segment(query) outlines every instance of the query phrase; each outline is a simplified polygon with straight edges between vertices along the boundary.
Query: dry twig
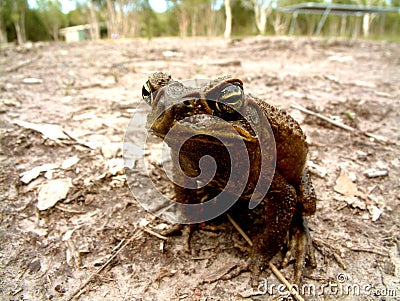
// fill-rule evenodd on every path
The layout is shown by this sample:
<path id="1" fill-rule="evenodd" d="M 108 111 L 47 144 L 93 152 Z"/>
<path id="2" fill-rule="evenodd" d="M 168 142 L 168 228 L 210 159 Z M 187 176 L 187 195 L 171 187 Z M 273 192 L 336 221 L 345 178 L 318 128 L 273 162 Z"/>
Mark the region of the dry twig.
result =
<path id="1" fill-rule="evenodd" d="M 352 251 L 359 252 L 364 252 L 380 255 L 380 256 L 389 257 L 389 255 L 377 250 L 370 249 L 366 248 L 358 247 L 354 247 L 349 249 Z"/>
<path id="2" fill-rule="evenodd" d="M 227 216 L 229 220 L 236 229 L 243 237 L 250 246 L 253 246 L 253 244 L 251 240 L 247 235 L 233 219 L 228 213 Z"/>
<path id="3" fill-rule="evenodd" d="M 269 266 L 272 271 L 279 280 L 284 284 L 285 284 L 290 293 L 291 293 L 296 300 L 301 301 L 305 301 L 295 289 L 293 289 L 293 285 L 289 283 L 286 279 L 279 271 L 271 262 L 269 262 Z"/>
<path id="4" fill-rule="evenodd" d="M 168 240 L 168 238 L 167 237 L 160 234 L 148 228 L 144 227 L 143 230 L 143 231 L 147 232 L 147 233 L 157 237 L 158 238 L 162 239 L 163 240 Z"/>
<path id="5" fill-rule="evenodd" d="M 16 65 L 8 68 L 4 71 L 6 72 L 13 72 L 19 70 L 19 69 L 32 63 L 32 62 L 37 60 L 39 58 L 37 57 L 33 59 L 30 59 L 23 61 Z"/>
<path id="6" fill-rule="evenodd" d="M 88 277 L 88 279 L 77 288 L 66 300 L 66 301 L 70 301 L 74 299 L 74 297 L 81 294 L 83 292 L 81 292 L 94 278 L 96 276 L 106 267 L 110 264 L 115 257 L 130 243 L 134 240 L 137 239 L 142 236 L 143 232 L 139 230 L 134 233 L 132 237 L 128 240 L 100 267 Z"/>
<path id="7" fill-rule="evenodd" d="M 368 137 L 372 138 L 376 140 L 384 143 L 388 143 L 388 141 L 386 137 L 382 137 L 368 132 L 362 131 L 339 122 L 325 116 L 319 113 L 314 112 L 303 107 L 295 103 L 294 102 L 291 106 L 291 107 L 309 115 L 311 115 L 323 120 L 336 126 L 342 129 L 352 132 L 358 132 Z"/>
<path id="8" fill-rule="evenodd" d="M 337 262 L 341 267 L 344 270 L 348 269 L 347 268 L 347 266 L 342 259 L 339 254 L 338 254 L 334 252 L 333 255 L 333 256 Z"/>
<path id="9" fill-rule="evenodd" d="M 231 264 L 227 264 L 226 266 L 219 270 L 214 273 L 215 274 L 208 275 L 208 277 L 203 279 L 203 282 L 206 283 L 212 283 L 216 281 L 221 279 L 233 269 L 238 265 L 235 263 L 229 263 Z"/>
<path id="10" fill-rule="evenodd" d="M 70 208 L 65 205 L 60 203 L 55 206 L 55 208 L 60 210 L 66 212 L 74 214 L 83 214 L 87 213 L 86 211 L 82 210 L 78 210 Z"/>
<path id="11" fill-rule="evenodd" d="M 293 289 L 294 286 L 288 282 L 288 281 L 279 271 L 275 266 L 273 263 L 269 262 L 269 266 L 271 270 L 280 281 L 284 284 L 285 284 L 290 293 L 291 293 L 296 300 L 301 301 L 305 301 L 297 291 Z M 251 240 L 240 227 L 232 218 L 229 214 L 227 214 L 228 218 L 233 225 L 249 244 L 250 246 L 254 246 Z"/>

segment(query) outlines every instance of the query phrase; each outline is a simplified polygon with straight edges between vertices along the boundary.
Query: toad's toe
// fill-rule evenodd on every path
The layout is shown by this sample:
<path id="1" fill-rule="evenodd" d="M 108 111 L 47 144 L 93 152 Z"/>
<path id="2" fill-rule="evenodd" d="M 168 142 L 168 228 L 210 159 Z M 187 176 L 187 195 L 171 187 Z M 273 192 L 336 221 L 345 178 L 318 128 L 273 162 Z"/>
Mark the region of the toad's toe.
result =
<path id="1" fill-rule="evenodd" d="M 282 267 L 284 267 L 293 259 L 295 259 L 294 276 L 294 280 L 292 281 L 296 284 L 299 284 L 301 279 L 304 267 L 307 259 L 308 262 L 311 267 L 315 267 L 316 263 L 314 255 L 314 249 L 312 245 L 312 240 L 309 231 L 306 219 L 298 213 L 293 216 L 293 221 L 291 227 L 289 237 L 288 249 L 282 262 Z"/>

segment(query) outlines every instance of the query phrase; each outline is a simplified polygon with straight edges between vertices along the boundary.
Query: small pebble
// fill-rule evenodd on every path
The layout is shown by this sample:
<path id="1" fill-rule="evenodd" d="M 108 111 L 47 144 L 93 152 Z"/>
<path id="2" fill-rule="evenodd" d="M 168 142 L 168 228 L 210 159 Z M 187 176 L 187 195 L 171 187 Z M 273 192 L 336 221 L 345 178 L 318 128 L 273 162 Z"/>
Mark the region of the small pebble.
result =
<path id="1" fill-rule="evenodd" d="M 386 170 L 377 170 L 372 168 L 364 171 L 364 175 L 368 177 L 369 178 L 384 177 L 388 175 L 388 171 Z"/>
<path id="2" fill-rule="evenodd" d="M 362 160 L 363 160 L 363 161 L 367 159 L 367 156 L 368 154 L 362 151 L 358 150 L 357 152 L 356 150 L 357 159 Z"/>

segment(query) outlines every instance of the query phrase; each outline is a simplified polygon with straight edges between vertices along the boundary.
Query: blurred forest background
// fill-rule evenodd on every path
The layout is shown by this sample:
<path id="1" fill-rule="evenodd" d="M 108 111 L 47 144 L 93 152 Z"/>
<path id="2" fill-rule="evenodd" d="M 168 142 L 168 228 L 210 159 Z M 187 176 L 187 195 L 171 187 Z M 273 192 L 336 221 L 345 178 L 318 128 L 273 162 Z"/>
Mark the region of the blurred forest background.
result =
<path id="1" fill-rule="evenodd" d="M 38 41 L 61 40 L 60 29 L 66 27 L 85 24 L 90 24 L 90 33 L 91 39 L 107 38 L 121 38 L 173 36 L 244 36 L 260 34 L 265 35 L 288 35 L 292 14 L 279 12 L 278 8 L 302 2 L 291 0 L 166 0 L 167 8 L 165 12 L 158 12 L 151 7 L 148 0 L 84 0 L 76 1 L 75 9 L 67 13 L 63 13 L 61 0 L 37 0 L 35 7 L 30 7 L 28 0 L 0 0 L 0 43 L 15 42 L 21 44 L 27 41 Z M 343 18 L 339 16 L 329 16 L 326 23 L 321 32 L 323 36 L 365 37 L 396 40 L 400 40 L 400 13 L 390 13 L 384 15 L 348 16 Z M 310 35 L 314 33 L 320 19 L 322 15 L 298 15 L 295 35 Z M 389 7 L 400 7 L 400 0 L 331 0 L 332 3 Z"/>

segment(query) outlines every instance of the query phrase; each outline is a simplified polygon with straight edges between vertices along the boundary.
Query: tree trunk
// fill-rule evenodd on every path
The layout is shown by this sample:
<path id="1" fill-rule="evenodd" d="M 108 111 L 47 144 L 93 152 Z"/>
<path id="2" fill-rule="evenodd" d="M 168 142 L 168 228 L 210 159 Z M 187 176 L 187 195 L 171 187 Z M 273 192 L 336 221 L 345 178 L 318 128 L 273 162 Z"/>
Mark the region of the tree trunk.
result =
<path id="1" fill-rule="evenodd" d="M 261 0 L 260 4 L 257 0 L 253 0 L 253 4 L 255 16 L 256 25 L 258 30 L 260 34 L 264 34 L 266 30 L 266 25 L 268 16 L 271 14 L 272 10 L 272 1 L 270 1 L 268 6 L 269 7 L 265 8 L 265 0 Z"/>
<path id="2" fill-rule="evenodd" d="M 118 31 L 122 37 L 127 37 L 128 33 L 127 22 L 124 11 L 124 3 L 121 1 L 123 0 L 117 0 L 117 4 L 119 8 L 116 12 L 116 17 L 117 21 Z"/>
<path id="3" fill-rule="evenodd" d="M 341 18 L 340 32 L 340 36 L 344 37 L 343 36 L 345 35 L 346 31 L 346 26 L 347 18 L 344 14 Z"/>
<path id="4" fill-rule="evenodd" d="M 179 26 L 180 36 L 182 37 L 186 37 L 187 35 L 188 30 L 189 22 L 190 21 L 187 15 L 187 13 L 184 7 L 184 4 L 181 4 L 180 11 Z"/>
<path id="5" fill-rule="evenodd" d="M 332 18 L 330 21 L 330 30 L 329 35 L 333 36 L 337 36 L 339 33 L 339 23 L 337 18 Z"/>
<path id="6" fill-rule="evenodd" d="M 115 19 L 116 19 L 115 14 L 115 10 L 112 2 L 110 1 L 112 0 L 106 0 L 108 13 L 108 23 L 107 21 L 108 26 L 107 31 L 108 33 L 108 37 L 111 38 L 118 34 L 118 32 L 116 28 Z"/>
<path id="7" fill-rule="evenodd" d="M 21 29 L 18 19 L 15 23 L 14 21 L 14 26 L 16 31 L 17 39 L 18 46 L 19 45 L 23 45 L 24 43 L 23 37 L 22 36 Z"/>
<path id="8" fill-rule="evenodd" d="M 217 31 L 216 20 L 216 15 L 212 8 L 214 5 L 214 0 L 212 0 L 209 6 L 207 6 L 206 14 L 209 15 L 209 19 L 207 23 L 206 24 L 206 28 L 207 36 L 215 36 Z"/>
<path id="9" fill-rule="evenodd" d="M 370 21 L 371 15 L 368 13 L 363 16 L 363 31 L 364 37 L 368 37 L 369 36 L 370 28 Z"/>
<path id="10" fill-rule="evenodd" d="M 0 1 L 0 46 L 8 42 L 7 39 L 7 33 L 4 26 L 5 26 L 4 22 L 2 17 L 1 17 L 3 13 L 3 1 Z"/>
<path id="11" fill-rule="evenodd" d="M 283 16 L 281 13 L 277 12 L 274 20 L 273 25 L 275 35 L 281 35 L 288 32 L 288 29 L 290 18 L 284 17 Z M 283 21 L 282 19 L 283 17 Z"/>
<path id="12" fill-rule="evenodd" d="M 191 36 L 196 36 L 197 34 L 197 15 L 196 10 L 193 10 L 191 20 Z"/>
<path id="13" fill-rule="evenodd" d="M 224 3 L 225 7 L 225 11 L 226 19 L 224 37 L 226 38 L 230 38 L 231 34 L 232 22 L 232 14 L 231 9 L 230 0 L 225 0 Z"/>
<path id="14" fill-rule="evenodd" d="M 94 5 L 93 0 L 91 0 L 90 3 L 90 11 L 91 27 L 90 31 L 91 37 L 92 40 L 96 40 L 99 39 L 99 27 L 95 9 L 94 10 Z"/>
<path id="15" fill-rule="evenodd" d="M 361 21 L 359 17 L 355 17 L 355 24 L 352 37 L 356 39 L 357 39 L 359 34 L 360 28 L 360 21 Z"/>
<path id="16" fill-rule="evenodd" d="M 25 10 L 22 10 L 20 14 L 20 27 L 23 43 L 27 42 L 26 41 L 26 37 L 25 22 Z"/>
<path id="17" fill-rule="evenodd" d="M 1 17 L 0 20 L 0 45 L 5 44 L 8 42 L 7 37 L 7 32 L 4 30 L 2 22 L 3 22 Z"/>

